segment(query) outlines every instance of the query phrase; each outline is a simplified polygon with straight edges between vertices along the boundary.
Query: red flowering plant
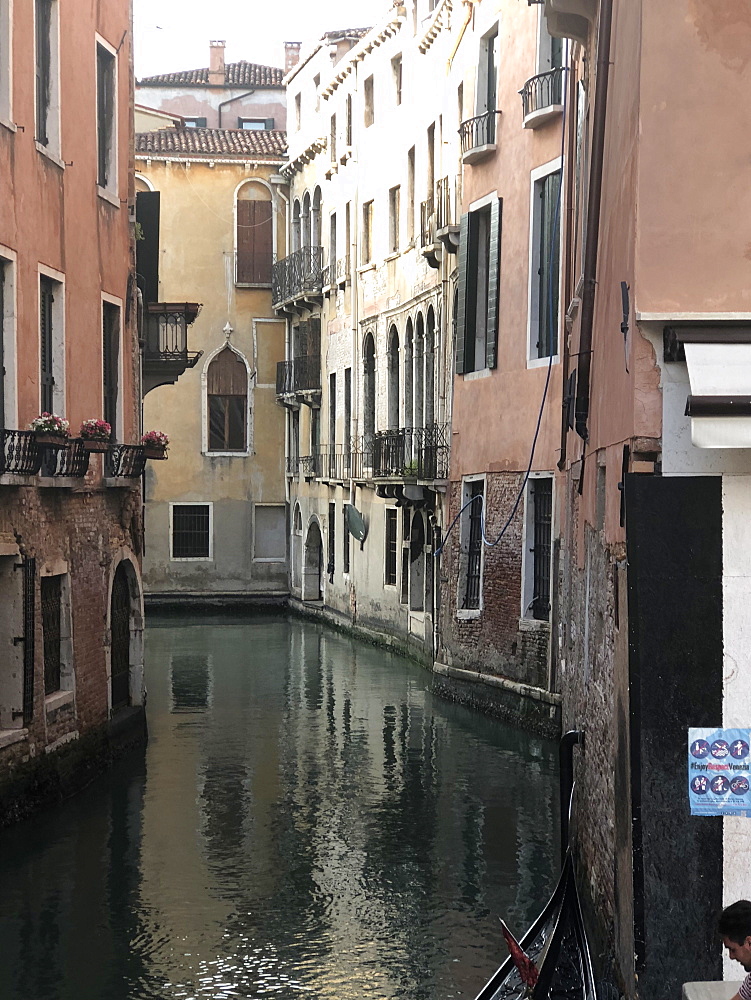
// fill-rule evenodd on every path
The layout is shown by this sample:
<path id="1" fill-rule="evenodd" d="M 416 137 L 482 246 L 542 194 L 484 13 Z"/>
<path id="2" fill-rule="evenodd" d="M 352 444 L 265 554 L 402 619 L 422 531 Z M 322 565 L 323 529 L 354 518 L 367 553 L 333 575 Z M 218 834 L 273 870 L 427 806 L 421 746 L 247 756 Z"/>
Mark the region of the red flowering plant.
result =
<path id="1" fill-rule="evenodd" d="M 29 423 L 29 429 L 40 435 L 49 435 L 68 438 L 70 433 L 70 428 L 69 421 L 56 414 L 45 412 Z"/>
<path id="2" fill-rule="evenodd" d="M 110 424 L 104 420 L 96 419 L 88 419 L 83 421 L 81 426 L 79 435 L 83 440 L 98 441 L 109 441 L 111 437 L 112 429 Z"/>
<path id="3" fill-rule="evenodd" d="M 163 432 L 155 430 L 151 430 L 143 434 L 141 440 L 141 444 L 149 448 L 160 449 L 166 449 L 169 444 L 169 437 Z"/>

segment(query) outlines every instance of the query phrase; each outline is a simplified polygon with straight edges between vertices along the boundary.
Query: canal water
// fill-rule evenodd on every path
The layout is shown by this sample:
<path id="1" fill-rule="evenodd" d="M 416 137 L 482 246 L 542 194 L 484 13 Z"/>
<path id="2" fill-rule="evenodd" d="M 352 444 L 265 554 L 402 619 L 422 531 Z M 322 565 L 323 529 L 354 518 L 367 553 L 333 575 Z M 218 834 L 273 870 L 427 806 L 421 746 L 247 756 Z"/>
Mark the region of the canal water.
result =
<path id="1" fill-rule="evenodd" d="M 146 636 L 150 744 L 72 800 L 0 835 L 0 999 L 5 1000 L 223 1000 L 227 998 L 439 1000 L 474 996 L 505 955 L 498 917 L 521 932 L 546 900 L 558 871 L 556 746 L 430 695 L 428 673 L 399 657 L 306 622 L 270 616 L 241 619 L 163 619 L 150 623 Z"/>

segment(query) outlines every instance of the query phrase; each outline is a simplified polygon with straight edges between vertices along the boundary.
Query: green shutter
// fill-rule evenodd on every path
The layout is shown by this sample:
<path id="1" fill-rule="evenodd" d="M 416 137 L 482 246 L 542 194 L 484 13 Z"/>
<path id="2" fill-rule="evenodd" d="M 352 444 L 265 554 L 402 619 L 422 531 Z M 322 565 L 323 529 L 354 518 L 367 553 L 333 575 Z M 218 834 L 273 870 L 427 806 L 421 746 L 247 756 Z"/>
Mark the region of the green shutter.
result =
<path id="1" fill-rule="evenodd" d="M 461 217 L 460 228 L 460 241 L 458 257 L 457 296 L 457 314 L 455 318 L 456 336 L 455 352 L 456 362 L 456 372 L 460 374 L 465 372 L 465 335 L 466 317 L 467 271 L 469 222 L 469 214 L 465 214 Z"/>
<path id="2" fill-rule="evenodd" d="M 502 227 L 501 223 L 502 199 L 497 199 L 491 204 L 488 262 L 488 306 L 486 336 L 486 368 L 495 368 L 497 364 L 497 347 L 499 304 L 500 260 Z"/>

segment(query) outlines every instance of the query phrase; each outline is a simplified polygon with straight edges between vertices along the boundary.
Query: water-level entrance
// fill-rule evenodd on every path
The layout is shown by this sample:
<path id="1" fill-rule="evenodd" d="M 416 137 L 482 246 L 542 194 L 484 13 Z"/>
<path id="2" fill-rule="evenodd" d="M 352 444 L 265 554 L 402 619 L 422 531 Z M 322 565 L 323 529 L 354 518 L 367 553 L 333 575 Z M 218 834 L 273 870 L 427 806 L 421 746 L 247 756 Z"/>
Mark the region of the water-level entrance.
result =
<path id="1" fill-rule="evenodd" d="M 399 657 L 304 622 L 275 617 L 234 620 L 184 618 L 151 623 L 146 638 L 150 743 L 144 756 L 129 760 L 70 802 L 0 835 L 0 883 L 2 887 L 0 989 L 2 1000 L 205 1000 L 276 997 L 336 1000 L 435 1000 L 474 996 L 505 954 L 498 916 L 521 932 L 539 909 L 555 881 L 558 856 L 556 746 L 430 696 L 428 673 Z"/>

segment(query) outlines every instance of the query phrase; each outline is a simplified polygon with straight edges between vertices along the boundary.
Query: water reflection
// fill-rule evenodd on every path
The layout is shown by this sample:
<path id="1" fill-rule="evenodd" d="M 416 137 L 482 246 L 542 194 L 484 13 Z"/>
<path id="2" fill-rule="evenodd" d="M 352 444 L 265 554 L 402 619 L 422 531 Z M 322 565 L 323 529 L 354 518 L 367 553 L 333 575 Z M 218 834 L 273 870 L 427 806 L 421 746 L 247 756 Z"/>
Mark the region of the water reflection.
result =
<path id="1" fill-rule="evenodd" d="M 554 879 L 557 834 L 552 819 L 557 788 L 554 746 L 429 696 L 427 673 L 390 654 L 306 624 L 273 618 L 245 622 L 161 623 L 147 632 L 150 743 L 144 760 L 132 760 L 63 808 L 0 836 L 0 877 L 5 895 L 0 930 L 5 961 L 0 966 L 1 998 L 213 998 L 233 997 L 398 998 L 425 1000 L 473 995 L 502 954 L 498 914 L 521 930 L 547 894 Z"/>

